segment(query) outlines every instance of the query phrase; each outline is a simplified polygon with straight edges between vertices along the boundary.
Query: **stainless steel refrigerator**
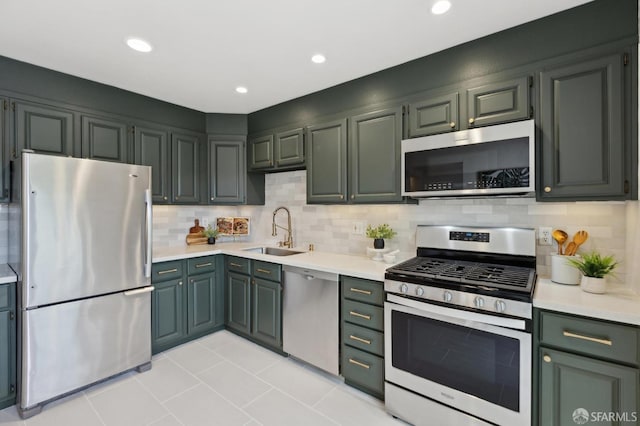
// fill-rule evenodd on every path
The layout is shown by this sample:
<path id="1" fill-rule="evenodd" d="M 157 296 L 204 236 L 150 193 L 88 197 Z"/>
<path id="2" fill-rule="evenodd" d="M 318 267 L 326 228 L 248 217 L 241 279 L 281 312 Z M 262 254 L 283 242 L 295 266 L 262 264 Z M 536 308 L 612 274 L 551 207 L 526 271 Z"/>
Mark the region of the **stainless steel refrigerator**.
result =
<path id="1" fill-rule="evenodd" d="M 21 223 L 21 234 L 18 251 L 21 259 L 17 259 L 19 305 L 21 309 L 19 321 L 19 413 L 25 418 L 38 413 L 45 403 L 104 379 L 133 368 L 143 371 L 151 367 L 151 265 L 152 211 L 150 191 L 151 167 L 81 159 L 23 153 L 21 164 L 20 201 L 16 210 Z"/>

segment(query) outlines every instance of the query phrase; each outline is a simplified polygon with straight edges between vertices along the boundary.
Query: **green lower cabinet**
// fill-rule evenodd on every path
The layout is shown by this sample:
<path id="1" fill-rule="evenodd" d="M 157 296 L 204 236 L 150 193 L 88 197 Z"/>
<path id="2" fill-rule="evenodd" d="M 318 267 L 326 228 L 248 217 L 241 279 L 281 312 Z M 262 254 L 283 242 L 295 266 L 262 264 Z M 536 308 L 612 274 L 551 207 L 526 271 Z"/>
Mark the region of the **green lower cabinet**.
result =
<path id="1" fill-rule="evenodd" d="M 186 338 L 187 332 L 185 317 L 185 288 L 183 278 L 180 278 L 160 283 L 154 283 L 155 289 L 152 296 L 152 345 L 153 353 L 157 353 L 181 343 Z"/>
<path id="2" fill-rule="evenodd" d="M 188 333 L 204 333 L 216 327 L 217 323 L 216 315 L 217 313 L 217 297 L 216 274 L 213 272 L 200 275 L 190 276 L 187 289 L 188 320 L 187 325 Z"/>
<path id="3" fill-rule="evenodd" d="M 15 283 L 0 285 L 0 409 L 10 406 L 15 404 L 16 398 L 16 321 L 15 314 L 16 310 L 15 299 Z"/>
<path id="4" fill-rule="evenodd" d="M 282 288 L 280 282 L 274 282 L 253 277 L 252 282 L 253 286 L 252 321 L 252 328 L 251 333 L 253 337 L 269 345 L 276 347 L 281 347 L 282 343 L 281 328 L 282 330 L 281 305 L 281 294 Z"/>
<path id="5" fill-rule="evenodd" d="M 227 316 L 227 326 L 244 334 L 250 334 L 251 323 L 250 322 L 250 312 L 251 308 L 250 301 L 250 284 L 251 280 L 250 276 L 229 272 L 227 276 L 227 291 L 228 295 Z"/>
<path id="6" fill-rule="evenodd" d="M 607 425 L 638 424 L 633 416 L 637 416 L 639 411 L 638 394 L 639 373 L 638 369 L 565 352 L 543 348 L 539 352 L 540 360 L 539 424 L 546 426 L 567 426 L 586 423 Z M 600 412 L 607 416 L 611 413 L 629 421 L 607 421 L 597 420 Z M 586 416 L 583 422 L 579 416 Z"/>

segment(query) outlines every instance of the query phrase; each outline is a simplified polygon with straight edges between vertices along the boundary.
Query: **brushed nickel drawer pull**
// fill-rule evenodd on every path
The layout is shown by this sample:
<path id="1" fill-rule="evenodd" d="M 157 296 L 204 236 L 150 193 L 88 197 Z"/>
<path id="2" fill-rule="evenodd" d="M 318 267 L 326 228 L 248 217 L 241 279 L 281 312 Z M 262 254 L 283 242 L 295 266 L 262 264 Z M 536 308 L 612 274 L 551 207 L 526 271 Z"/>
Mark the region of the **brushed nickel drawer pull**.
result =
<path id="1" fill-rule="evenodd" d="M 349 358 L 349 362 L 352 364 L 359 366 L 366 369 L 370 369 L 370 366 L 364 363 L 358 361 L 351 358 Z"/>
<path id="2" fill-rule="evenodd" d="M 164 274 L 177 272 L 179 270 L 176 268 L 172 269 L 163 271 L 159 271 L 158 274 L 158 275 L 162 275 Z"/>
<path id="3" fill-rule="evenodd" d="M 208 266 L 211 266 L 212 264 L 212 262 L 207 262 L 209 263 L 206 263 L 195 265 L 195 268 L 200 268 Z"/>
<path id="4" fill-rule="evenodd" d="M 371 320 L 371 316 L 359 313 L 354 311 L 349 311 L 350 315 L 362 318 L 367 320 Z"/>
<path id="5" fill-rule="evenodd" d="M 369 345 L 372 343 L 370 342 L 372 341 L 368 340 L 352 335 L 350 335 L 349 338 L 356 341 Z"/>
<path id="6" fill-rule="evenodd" d="M 271 274 L 271 271 L 269 270 L 264 269 L 260 268 L 257 268 L 257 272 L 268 274 Z"/>
<path id="7" fill-rule="evenodd" d="M 352 292 L 359 293 L 367 295 L 371 295 L 372 293 L 371 291 L 359 289 L 360 288 L 353 288 L 354 287 L 350 288 L 351 293 Z"/>
<path id="8" fill-rule="evenodd" d="M 242 266 L 242 265 L 232 262 L 230 262 L 229 265 L 235 267 L 241 268 Z"/>
<path id="9" fill-rule="evenodd" d="M 583 335 L 577 334 L 564 330 L 563 333 L 564 336 L 588 341 L 598 343 L 609 346 L 612 346 L 612 341 L 608 339 L 601 339 Z"/>

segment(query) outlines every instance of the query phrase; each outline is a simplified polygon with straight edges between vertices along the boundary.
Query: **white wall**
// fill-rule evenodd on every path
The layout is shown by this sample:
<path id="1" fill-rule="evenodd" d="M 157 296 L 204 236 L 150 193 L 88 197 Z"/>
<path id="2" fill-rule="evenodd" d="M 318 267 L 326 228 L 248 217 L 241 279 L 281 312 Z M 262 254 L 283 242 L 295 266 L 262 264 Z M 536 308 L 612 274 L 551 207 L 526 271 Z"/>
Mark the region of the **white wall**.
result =
<path id="1" fill-rule="evenodd" d="M 195 217 L 213 222 L 217 216 L 251 216 L 251 236 L 243 240 L 257 242 L 274 242 L 285 237 L 281 231 L 277 238 L 271 237 L 272 212 L 280 205 L 291 209 L 295 246 L 306 247 L 312 242 L 317 250 L 351 254 L 363 254 L 372 241 L 363 236 L 351 234 L 354 221 L 363 221 L 367 224 L 389 223 L 399 234 L 387 243 L 409 253 L 415 251 L 415 229 L 417 224 L 440 224 L 531 227 L 548 226 L 564 229 L 571 235 L 581 229 L 587 230 L 591 236 L 581 250 L 597 249 L 606 254 L 614 254 L 622 263 L 613 281 L 630 287 L 636 285 L 626 280 L 626 276 L 636 276 L 636 265 L 632 257 L 625 257 L 625 253 L 635 256 L 640 247 L 636 247 L 640 230 L 640 213 L 637 202 L 596 202 L 540 203 L 530 198 L 500 198 L 484 199 L 424 200 L 417 205 L 306 205 L 306 171 L 293 171 L 266 175 L 266 206 L 215 207 L 201 206 L 154 206 L 154 243 L 156 247 L 183 244 Z M 543 276 L 549 276 L 551 246 L 538 246 L 538 273 Z M 286 224 L 286 215 L 280 211 L 277 223 Z"/>

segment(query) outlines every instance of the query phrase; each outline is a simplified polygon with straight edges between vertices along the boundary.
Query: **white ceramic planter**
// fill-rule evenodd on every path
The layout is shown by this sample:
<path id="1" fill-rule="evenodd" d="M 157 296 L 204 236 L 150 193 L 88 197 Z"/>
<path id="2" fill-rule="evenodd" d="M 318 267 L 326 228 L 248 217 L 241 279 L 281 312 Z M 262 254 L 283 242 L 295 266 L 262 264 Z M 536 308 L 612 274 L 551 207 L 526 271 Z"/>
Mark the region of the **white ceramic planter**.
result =
<path id="1" fill-rule="evenodd" d="M 596 278 L 592 277 L 582 276 L 580 286 L 583 291 L 591 293 L 602 294 L 606 292 L 607 285 L 606 282 L 606 278 Z"/>
<path id="2" fill-rule="evenodd" d="M 566 256 L 555 254 L 551 254 L 551 281 L 556 283 L 570 285 L 576 285 L 580 284 L 581 278 L 581 274 L 579 270 L 571 265 L 568 261 L 570 259 L 575 259 L 580 256 Z"/>

